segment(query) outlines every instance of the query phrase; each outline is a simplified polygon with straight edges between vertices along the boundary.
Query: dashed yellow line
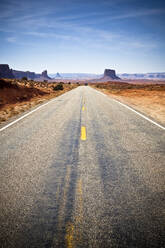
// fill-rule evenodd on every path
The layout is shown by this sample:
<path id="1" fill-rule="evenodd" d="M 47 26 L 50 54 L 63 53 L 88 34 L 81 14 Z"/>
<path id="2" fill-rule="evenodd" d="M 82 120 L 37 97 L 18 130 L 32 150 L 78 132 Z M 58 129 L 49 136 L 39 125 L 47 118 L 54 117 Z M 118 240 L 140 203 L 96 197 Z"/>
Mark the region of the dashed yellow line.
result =
<path id="1" fill-rule="evenodd" d="M 80 197 L 82 202 L 82 180 L 80 178 L 77 183 L 77 188 L 78 194 Z"/>
<path id="2" fill-rule="evenodd" d="M 87 127 L 83 126 L 81 128 L 81 140 L 86 140 L 86 128 Z"/>
<path id="3" fill-rule="evenodd" d="M 76 217 L 76 222 L 81 222 L 82 218 L 83 218 L 82 213 L 83 215 L 83 196 L 82 185 L 82 181 L 80 178 L 77 183 L 77 188 L 76 193 L 78 208 L 78 215 Z"/>
<path id="4" fill-rule="evenodd" d="M 82 223 L 83 217 L 83 196 L 82 185 L 82 181 L 80 178 L 77 182 L 76 187 L 76 215 L 74 220 L 72 224 L 72 222 L 68 222 L 66 226 L 66 234 L 65 238 L 66 240 L 66 244 L 67 248 L 76 248 L 78 243 L 81 242 L 82 237 L 81 228 L 80 228 Z"/>
<path id="5" fill-rule="evenodd" d="M 70 222 L 67 226 L 66 231 L 66 236 L 67 248 L 73 248 L 74 246 L 73 242 L 74 236 L 74 225 L 71 223 Z"/>
<path id="6" fill-rule="evenodd" d="M 86 110 L 85 109 L 84 105 L 82 108 L 82 111 Z"/>

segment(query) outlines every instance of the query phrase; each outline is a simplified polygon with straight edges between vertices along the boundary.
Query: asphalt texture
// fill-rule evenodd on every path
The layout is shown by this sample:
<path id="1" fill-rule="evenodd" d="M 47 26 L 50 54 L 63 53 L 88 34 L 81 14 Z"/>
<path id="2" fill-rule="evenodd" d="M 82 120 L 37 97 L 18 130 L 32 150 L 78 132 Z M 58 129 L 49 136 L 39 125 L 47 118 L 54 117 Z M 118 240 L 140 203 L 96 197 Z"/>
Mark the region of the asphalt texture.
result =
<path id="1" fill-rule="evenodd" d="M 57 98 L 52 102 L 6 129 L 0 132 L 0 247 L 7 248 L 40 248 L 59 247 L 122 248 L 165 247 L 165 131 L 144 119 L 107 96 L 87 86 L 81 86 Z"/>

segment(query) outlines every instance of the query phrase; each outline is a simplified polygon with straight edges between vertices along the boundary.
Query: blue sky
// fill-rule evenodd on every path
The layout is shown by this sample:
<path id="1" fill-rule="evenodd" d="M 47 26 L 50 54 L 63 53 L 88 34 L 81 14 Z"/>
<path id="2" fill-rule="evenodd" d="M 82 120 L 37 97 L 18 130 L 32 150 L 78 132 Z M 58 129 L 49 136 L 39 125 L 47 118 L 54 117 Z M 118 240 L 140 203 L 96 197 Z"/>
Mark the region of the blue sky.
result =
<path id="1" fill-rule="evenodd" d="M 12 69 L 27 70 L 38 72 L 47 69 L 49 73 L 62 72 L 75 72 L 102 73 L 105 68 L 114 68 L 118 73 L 129 72 L 127 73 L 140 72 L 165 72 L 165 1 L 153 0 L 148 1 L 134 0 L 46 0 L 31 0 L 27 1 L 13 0 L 0 0 L 0 63 L 8 63 Z"/>

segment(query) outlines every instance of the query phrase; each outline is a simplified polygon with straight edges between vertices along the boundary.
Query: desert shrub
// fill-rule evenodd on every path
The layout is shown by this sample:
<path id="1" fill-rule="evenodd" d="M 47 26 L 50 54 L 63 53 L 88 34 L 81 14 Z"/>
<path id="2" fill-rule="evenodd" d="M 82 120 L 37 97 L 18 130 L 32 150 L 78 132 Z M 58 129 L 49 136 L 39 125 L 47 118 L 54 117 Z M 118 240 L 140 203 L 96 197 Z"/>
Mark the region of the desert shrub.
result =
<path id="1" fill-rule="evenodd" d="M 7 88 L 11 87 L 11 84 L 10 83 L 5 81 L 2 79 L 0 79 L 0 89 Z"/>
<path id="2" fill-rule="evenodd" d="M 28 80 L 27 77 L 22 77 L 22 80 L 27 81 Z"/>
<path id="3" fill-rule="evenodd" d="M 69 86 L 71 83 L 72 82 L 68 82 Z"/>
<path id="4" fill-rule="evenodd" d="M 34 82 L 31 81 L 30 84 L 29 84 L 32 89 L 34 86 Z"/>
<path id="5" fill-rule="evenodd" d="M 55 86 L 53 86 L 53 90 L 55 91 L 62 90 L 64 89 L 63 84 L 60 83 Z"/>
<path id="6" fill-rule="evenodd" d="M 11 82 L 8 82 L 2 79 L 0 79 L 0 89 L 7 88 L 11 88 L 18 89 L 18 85 L 15 83 L 12 84 Z"/>

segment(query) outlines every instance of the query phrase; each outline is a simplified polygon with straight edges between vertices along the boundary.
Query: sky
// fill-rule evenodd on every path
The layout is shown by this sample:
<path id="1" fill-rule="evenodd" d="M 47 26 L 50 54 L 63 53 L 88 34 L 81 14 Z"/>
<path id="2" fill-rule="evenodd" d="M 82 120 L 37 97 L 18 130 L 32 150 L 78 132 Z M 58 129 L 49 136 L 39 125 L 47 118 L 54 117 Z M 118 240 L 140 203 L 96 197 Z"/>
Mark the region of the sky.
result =
<path id="1" fill-rule="evenodd" d="M 117 73 L 134 73 L 157 72 L 165 72 L 165 0 L 153 0 L 31 0 L 27 1 L 23 0 L 0 0 L 0 64 L 9 64 L 10 68 L 21 70 L 26 70 L 40 72 L 47 69 L 49 73 L 63 72 L 68 73 L 103 73 L 104 68 L 115 69 Z"/>

